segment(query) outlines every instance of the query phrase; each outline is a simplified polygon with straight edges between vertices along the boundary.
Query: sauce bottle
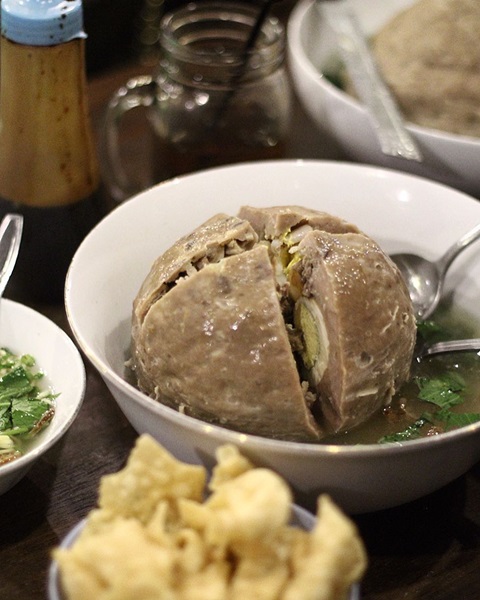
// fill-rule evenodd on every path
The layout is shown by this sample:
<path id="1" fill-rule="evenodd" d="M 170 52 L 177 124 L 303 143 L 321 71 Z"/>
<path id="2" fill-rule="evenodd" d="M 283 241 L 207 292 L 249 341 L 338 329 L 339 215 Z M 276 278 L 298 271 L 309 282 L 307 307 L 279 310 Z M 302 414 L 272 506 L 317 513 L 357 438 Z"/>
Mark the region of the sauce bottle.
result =
<path id="1" fill-rule="evenodd" d="M 62 302 L 66 273 L 74 252 L 87 233 L 106 212 L 100 185 L 99 169 L 87 104 L 85 62 L 85 34 L 83 30 L 83 10 L 81 0 L 1 0 L 0 92 L 0 218 L 9 211 L 24 215 L 24 230 L 18 261 L 6 294 L 28 303 Z"/>

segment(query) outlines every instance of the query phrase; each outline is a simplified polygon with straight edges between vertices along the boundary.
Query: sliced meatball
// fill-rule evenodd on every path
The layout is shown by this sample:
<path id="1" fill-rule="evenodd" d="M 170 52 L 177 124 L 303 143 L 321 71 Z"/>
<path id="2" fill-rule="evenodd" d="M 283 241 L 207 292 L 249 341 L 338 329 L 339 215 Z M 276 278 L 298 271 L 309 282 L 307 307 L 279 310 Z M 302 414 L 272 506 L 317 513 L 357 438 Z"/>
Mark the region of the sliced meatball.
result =
<path id="1" fill-rule="evenodd" d="M 300 275 L 303 284 L 301 296 L 297 299 L 295 309 L 296 321 L 304 336 L 303 364 L 312 388 L 319 399 L 320 419 L 323 424 L 334 431 L 350 428 L 364 422 L 381 407 L 389 402 L 402 383 L 408 379 L 415 340 L 416 326 L 408 292 L 398 270 L 389 258 L 372 239 L 361 233 L 334 234 L 323 231 L 312 231 L 303 238 L 298 248 L 300 258 L 293 267 Z"/>
<path id="2" fill-rule="evenodd" d="M 135 299 L 133 316 L 134 328 L 142 322 L 150 307 L 163 296 L 174 283 L 182 276 L 189 276 L 205 264 L 221 260 L 226 255 L 231 255 L 252 247 L 258 241 L 258 237 L 248 221 L 235 217 L 222 214 L 217 214 L 189 234 L 181 238 L 154 262 Z"/>
<path id="3" fill-rule="evenodd" d="M 136 330 L 134 338 L 135 367 L 140 388 L 162 402 L 193 416 L 245 432 L 273 438 L 296 440 L 319 440 L 321 432 L 307 405 L 276 293 L 276 282 L 266 246 L 258 245 L 253 249 L 206 266 L 195 275 L 180 282 L 151 307 L 140 328 Z"/>
<path id="4" fill-rule="evenodd" d="M 259 208 L 245 206 L 236 218 L 218 214 L 176 243 L 156 260 L 133 304 L 131 365 L 141 390 L 157 400 L 194 417 L 246 433 L 285 440 L 317 441 L 330 433 L 358 426 L 385 404 L 408 377 L 415 339 L 416 325 L 408 292 L 397 268 L 376 243 L 347 221 L 326 213 L 295 206 Z"/>

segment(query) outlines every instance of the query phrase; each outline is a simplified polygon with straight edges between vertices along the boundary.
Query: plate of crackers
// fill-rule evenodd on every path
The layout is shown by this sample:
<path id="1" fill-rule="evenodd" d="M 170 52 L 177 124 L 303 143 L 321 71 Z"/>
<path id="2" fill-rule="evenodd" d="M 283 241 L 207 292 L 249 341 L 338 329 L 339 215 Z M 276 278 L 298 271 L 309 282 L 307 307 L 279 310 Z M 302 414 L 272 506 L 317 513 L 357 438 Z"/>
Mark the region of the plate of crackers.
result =
<path id="1" fill-rule="evenodd" d="M 355 525 L 326 495 L 319 496 L 317 516 L 294 504 L 292 492 L 286 481 L 271 469 L 255 467 L 234 445 L 219 446 L 210 480 L 205 467 L 181 462 L 145 433 L 138 438 L 123 469 L 100 479 L 97 505 L 53 550 L 48 582 L 49 600 L 109 599 L 136 600 L 243 600 L 250 597 L 259 600 L 354 600 L 359 598 L 359 584 L 367 566 L 366 551 Z"/>

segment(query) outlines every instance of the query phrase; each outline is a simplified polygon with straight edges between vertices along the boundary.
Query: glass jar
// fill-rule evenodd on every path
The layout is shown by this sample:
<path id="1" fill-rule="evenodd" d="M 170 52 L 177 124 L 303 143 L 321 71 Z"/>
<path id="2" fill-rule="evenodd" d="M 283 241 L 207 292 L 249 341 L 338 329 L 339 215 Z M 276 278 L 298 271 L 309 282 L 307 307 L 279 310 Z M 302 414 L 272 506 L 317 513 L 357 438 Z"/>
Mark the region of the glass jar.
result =
<path id="1" fill-rule="evenodd" d="M 120 200 L 137 191 L 122 167 L 120 147 L 119 124 L 126 111 L 138 106 L 146 106 L 153 133 L 152 156 L 152 183 L 208 167 L 239 162 L 280 158 L 284 155 L 290 105 L 290 89 L 284 63 L 285 38 L 283 26 L 274 16 L 266 19 L 252 48 L 248 49 L 259 13 L 258 7 L 243 2 L 214 1 L 188 5 L 163 17 L 160 29 L 161 59 L 153 76 L 140 76 L 130 81 L 114 95 L 107 111 L 105 146 L 108 170 L 107 175 L 114 196 Z"/>

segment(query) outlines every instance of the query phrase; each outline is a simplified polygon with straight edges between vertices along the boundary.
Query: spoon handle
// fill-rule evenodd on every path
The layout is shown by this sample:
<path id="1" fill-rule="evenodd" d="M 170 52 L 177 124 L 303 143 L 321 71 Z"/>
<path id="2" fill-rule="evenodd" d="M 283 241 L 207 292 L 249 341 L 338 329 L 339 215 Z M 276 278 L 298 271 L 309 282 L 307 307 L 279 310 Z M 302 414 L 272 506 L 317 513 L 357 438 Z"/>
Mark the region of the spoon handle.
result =
<path id="1" fill-rule="evenodd" d="M 437 262 L 438 269 L 441 274 L 445 273 L 453 261 L 463 249 L 480 238 L 480 224 L 479 224 L 464 235 L 453 245 L 445 253 Z"/>
<path id="2" fill-rule="evenodd" d="M 8 213 L 3 219 L 0 225 L 0 297 L 1 297 L 13 271 L 17 258 L 20 246 L 23 224 L 23 216 L 18 214 L 12 214 Z"/>
<path id="3" fill-rule="evenodd" d="M 439 354 L 453 352 L 476 351 L 480 351 L 480 338 L 473 338 L 471 339 L 467 339 L 446 341 L 435 343 L 429 346 L 425 346 L 421 349 L 417 358 L 420 359 L 424 357 Z"/>
<path id="4" fill-rule="evenodd" d="M 383 153 L 395 157 L 422 162 L 422 156 L 417 144 L 405 127 L 403 118 L 397 105 L 379 71 L 372 53 L 355 16 L 346 5 L 344 0 L 318 0 L 318 6 L 327 22 L 335 33 L 340 52 L 358 95 L 362 99 L 375 126 L 376 133 Z"/>

